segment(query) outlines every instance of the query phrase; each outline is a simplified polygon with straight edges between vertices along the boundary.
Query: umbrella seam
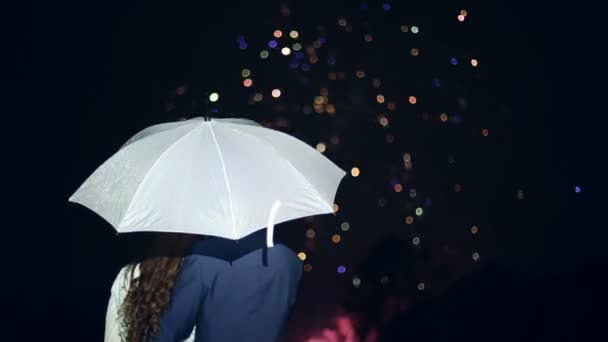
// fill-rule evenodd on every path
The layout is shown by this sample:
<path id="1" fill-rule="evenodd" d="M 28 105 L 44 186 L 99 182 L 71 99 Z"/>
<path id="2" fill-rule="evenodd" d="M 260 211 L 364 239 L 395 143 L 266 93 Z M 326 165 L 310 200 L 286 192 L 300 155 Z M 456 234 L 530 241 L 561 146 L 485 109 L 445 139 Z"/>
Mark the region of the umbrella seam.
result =
<path id="1" fill-rule="evenodd" d="M 318 191 L 313 185 L 291 162 L 291 161 L 276 149 L 273 144 L 260 137 L 242 130 L 238 130 L 237 128 L 231 128 L 243 134 L 245 134 L 263 143 L 263 145 L 268 146 L 276 153 L 283 158 L 292 169 L 312 188 L 318 200 L 325 204 L 333 211 L 332 205 L 326 202 L 322 197 Z M 282 132 L 276 131 L 282 134 L 286 134 Z M 262 127 L 258 128 L 267 129 Z"/>
<path id="2" fill-rule="evenodd" d="M 174 142 L 164 151 L 161 154 L 154 162 L 147 172 L 138 186 L 126 210 L 120 220 L 118 226 L 120 228 L 124 219 L 124 217 L 128 214 L 135 199 L 138 195 L 142 186 L 147 180 L 148 176 L 163 157 L 178 144 L 184 139 L 194 132 L 194 131 L 201 126 L 196 126 L 191 130 L 185 134 Z"/>
<path id="3" fill-rule="evenodd" d="M 219 155 L 225 182 L 226 188 L 227 188 L 229 205 L 232 223 L 233 233 L 234 239 L 238 239 L 236 228 L 236 224 L 234 214 L 232 195 L 230 184 L 228 180 L 227 172 L 225 162 L 218 142 L 217 141 L 215 133 L 211 123 L 208 124 L 208 125 L 212 135 L 213 140 L 216 146 L 216 149 Z"/>

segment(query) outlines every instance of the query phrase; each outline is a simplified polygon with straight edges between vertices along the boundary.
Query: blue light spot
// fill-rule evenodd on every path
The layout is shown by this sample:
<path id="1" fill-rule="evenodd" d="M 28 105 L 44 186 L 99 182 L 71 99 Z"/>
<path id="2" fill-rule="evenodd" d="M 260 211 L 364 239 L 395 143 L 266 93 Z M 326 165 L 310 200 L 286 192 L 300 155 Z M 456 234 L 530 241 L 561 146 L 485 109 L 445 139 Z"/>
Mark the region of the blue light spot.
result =
<path id="1" fill-rule="evenodd" d="M 275 40 L 271 40 L 268 42 L 268 46 L 271 48 L 276 48 L 277 46 L 277 42 Z"/>
<path id="2" fill-rule="evenodd" d="M 346 270 L 345 266 L 339 266 L 338 269 L 338 273 L 341 274 L 345 273 L 346 271 Z"/>
<path id="3" fill-rule="evenodd" d="M 452 59 L 451 57 L 450 63 L 455 66 L 458 65 L 458 61 L 457 59 L 453 57 Z"/>
<path id="4" fill-rule="evenodd" d="M 391 7 L 390 3 L 385 3 L 383 4 L 383 8 L 385 11 L 389 11 L 391 8 Z"/>
<path id="5" fill-rule="evenodd" d="M 582 192 L 582 188 L 579 186 L 575 186 L 575 193 L 577 193 L 577 194 Z"/>

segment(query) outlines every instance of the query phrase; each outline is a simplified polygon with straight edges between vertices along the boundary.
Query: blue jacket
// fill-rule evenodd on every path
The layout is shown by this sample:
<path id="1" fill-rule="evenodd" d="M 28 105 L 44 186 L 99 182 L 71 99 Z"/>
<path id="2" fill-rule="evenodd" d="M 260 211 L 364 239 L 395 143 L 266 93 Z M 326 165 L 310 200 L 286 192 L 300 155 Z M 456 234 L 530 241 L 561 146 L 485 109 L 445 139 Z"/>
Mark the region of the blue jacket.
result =
<path id="1" fill-rule="evenodd" d="M 243 341 L 272 342 L 282 340 L 283 328 L 294 303 L 302 271 L 301 262 L 292 250 L 280 243 L 271 248 L 266 248 L 265 230 L 261 230 L 237 241 L 214 237 L 196 242 L 185 260 L 180 274 L 176 280 L 171 301 L 161 318 L 159 333 L 148 340 L 153 342 L 184 341 L 196 326 L 195 342 L 236 342 Z"/>

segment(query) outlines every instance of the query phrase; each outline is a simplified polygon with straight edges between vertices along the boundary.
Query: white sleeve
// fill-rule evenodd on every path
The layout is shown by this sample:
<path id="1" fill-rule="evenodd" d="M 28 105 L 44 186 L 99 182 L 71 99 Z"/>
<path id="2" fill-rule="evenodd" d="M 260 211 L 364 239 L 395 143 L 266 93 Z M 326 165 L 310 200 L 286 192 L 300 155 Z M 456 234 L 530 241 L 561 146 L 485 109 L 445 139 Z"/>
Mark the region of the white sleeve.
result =
<path id="1" fill-rule="evenodd" d="M 125 266 L 118 274 L 113 283 L 111 291 L 111 295 L 108 304 L 106 315 L 104 342 L 121 342 L 121 338 L 120 333 L 122 324 L 119 315 L 119 310 L 124 300 L 125 293 L 124 289 L 124 285 L 128 283 L 126 279 L 128 275 Z"/>

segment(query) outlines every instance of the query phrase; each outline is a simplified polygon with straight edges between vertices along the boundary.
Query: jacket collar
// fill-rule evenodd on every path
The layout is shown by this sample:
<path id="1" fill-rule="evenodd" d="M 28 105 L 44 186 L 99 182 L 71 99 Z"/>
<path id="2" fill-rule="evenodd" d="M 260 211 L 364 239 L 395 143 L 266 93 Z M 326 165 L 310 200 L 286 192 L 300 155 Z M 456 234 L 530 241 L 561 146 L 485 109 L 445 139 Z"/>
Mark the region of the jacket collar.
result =
<path id="1" fill-rule="evenodd" d="M 210 237 L 196 241 L 190 250 L 189 255 L 199 255 L 211 257 L 223 260 L 231 263 L 240 258 L 258 249 L 264 249 L 264 256 L 266 257 L 266 229 L 261 229 L 245 237 L 238 240 L 234 240 L 218 237 Z M 279 241 L 275 238 L 275 243 L 280 243 Z"/>

